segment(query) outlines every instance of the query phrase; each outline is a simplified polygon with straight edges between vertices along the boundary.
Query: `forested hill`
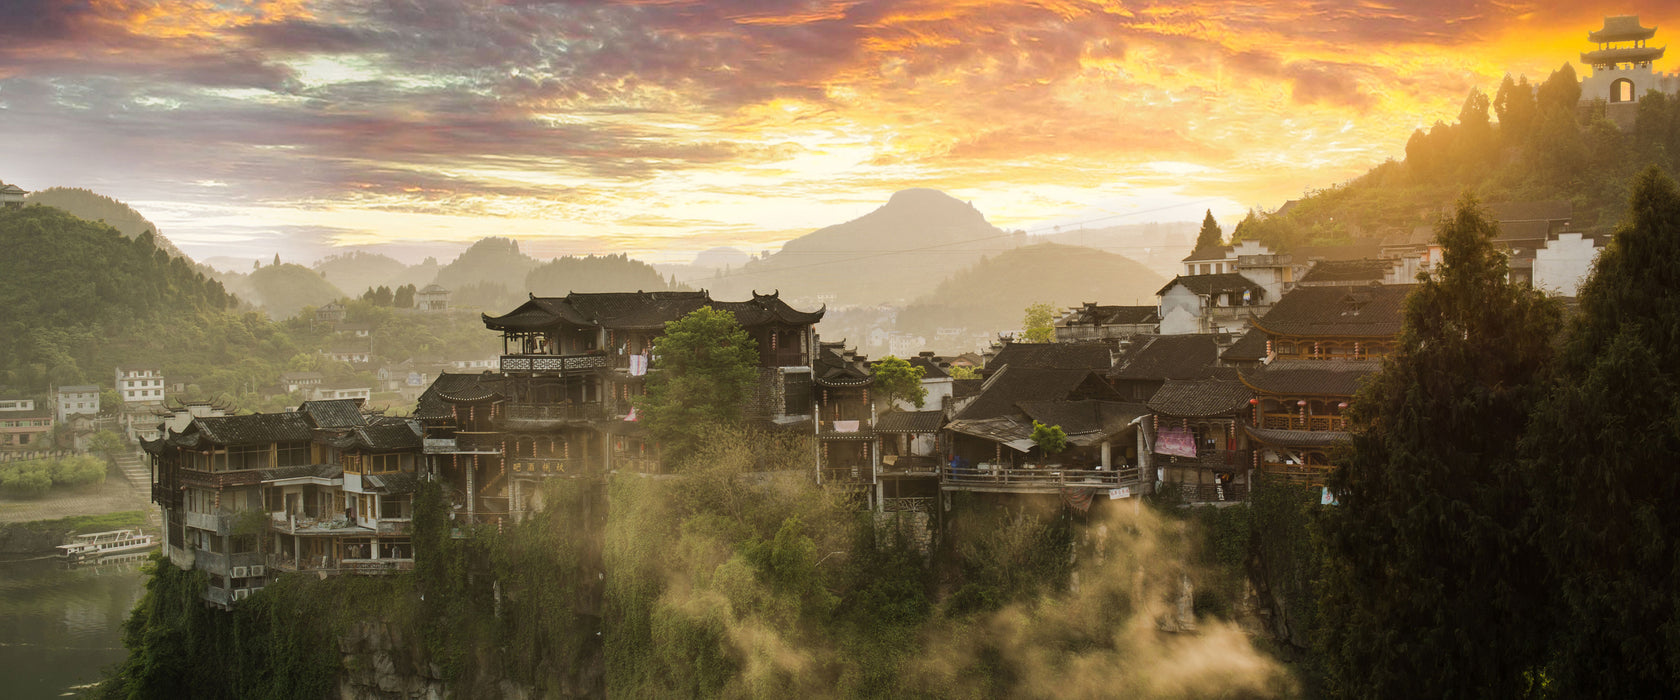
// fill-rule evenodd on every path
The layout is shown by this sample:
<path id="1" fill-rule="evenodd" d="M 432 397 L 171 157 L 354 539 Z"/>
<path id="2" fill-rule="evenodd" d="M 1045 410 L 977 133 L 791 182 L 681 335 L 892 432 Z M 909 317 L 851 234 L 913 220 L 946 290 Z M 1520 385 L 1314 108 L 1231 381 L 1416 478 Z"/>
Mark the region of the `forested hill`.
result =
<path id="1" fill-rule="evenodd" d="M 1153 305 L 1156 292 L 1168 280 L 1132 259 L 1088 248 L 1044 243 L 1004 252 L 958 272 L 940 284 L 934 292 L 918 299 L 900 311 L 898 329 L 932 338 L 939 327 L 964 327 L 971 333 L 1003 331 L 1020 328 L 1024 308 L 1035 302 L 1047 302 L 1060 308 L 1087 302 L 1128 305 Z"/>
<path id="2" fill-rule="evenodd" d="M 237 303 L 219 282 L 205 277 L 181 257 L 172 258 L 155 246 L 147 233 L 131 240 L 110 225 L 84 220 L 52 207 L 30 206 L 0 211 L 0 306 L 6 310 L 0 317 L 0 381 L 15 387 L 32 387 L 48 383 L 78 383 L 93 378 L 82 371 L 93 356 L 107 350 L 117 336 L 160 319 L 228 309 Z"/>
<path id="3" fill-rule="evenodd" d="M 561 257 L 539 265 L 527 275 L 525 285 L 527 291 L 540 296 L 562 296 L 570 292 L 602 292 L 635 290 L 660 291 L 674 288 L 653 266 L 638 260 L 631 259 L 625 254 L 599 256 Z"/>
<path id="4" fill-rule="evenodd" d="M 153 244 L 172 257 L 183 257 L 184 253 L 158 231 L 157 227 L 129 205 L 113 198 L 80 188 L 52 187 L 26 195 L 26 202 L 57 208 L 82 219 L 108 224 L 129 238 L 135 238 L 149 231 L 154 235 Z"/>
<path id="5" fill-rule="evenodd" d="M 1589 231 L 1609 231 L 1622 219 L 1633 178 L 1647 166 L 1656 164 L 1671 173 L 1680 172 L 1680 102 L 1660 94 L 1647 95 L 1639 104 L 1637 124 L 1625 130 L 1604 116 L 1603 104 L 1581 107 L 1578 77 L 1567 63 L 1536 87 L 1523 78 L 1507 77 L 1490 98 L 1481 89 L 1470 92 L 1455 123 L 1436 122 L 1431 128 L 1418 130 L 1407 143 L 1405 161 L 1384 163 L 1351 182 L 1314 192 L 1278 214 L 1252 213 L 1233 232 L 1238 239 L 1257 239 L 1286 249 L 1296 245 L 1335 243 L 1359 239 L 1378 240 L 1435 222 L 1440 213 L 1468 191 L 1485 203 L 1565 200 L 1574 204 L 1574 226 Z"/>

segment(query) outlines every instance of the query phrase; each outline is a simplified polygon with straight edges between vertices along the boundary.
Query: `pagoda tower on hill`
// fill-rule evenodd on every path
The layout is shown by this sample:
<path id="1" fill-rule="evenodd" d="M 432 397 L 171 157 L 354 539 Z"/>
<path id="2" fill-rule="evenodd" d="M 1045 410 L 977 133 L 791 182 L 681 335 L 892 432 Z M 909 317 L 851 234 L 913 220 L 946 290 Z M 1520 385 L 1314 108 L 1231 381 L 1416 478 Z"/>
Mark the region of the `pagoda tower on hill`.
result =
<path id="1" fill-rule="evenodd" d="M 1664 56 L 1665 48 L 1648 46 L 1647 42 L 1654 37 L 1657 28 L 1642 26 L 1638 16 L 1605 16 L 1602 29 L 1589 32 L 1588 39 L 1598 45 L 1598 49 L 1580 54 L 1581 62 L 1592 67 L 1591 74 L 1582 80 L 1581 100 L 1584 104 L 1599 100 L 1606 101 L 1606 116 L 1625 128 L 1632 128 L 1638 100 L 1650 90 L 1673 94 L 1680 91 L 1680 75 L 1653 71 L 1653 63 Z"/>

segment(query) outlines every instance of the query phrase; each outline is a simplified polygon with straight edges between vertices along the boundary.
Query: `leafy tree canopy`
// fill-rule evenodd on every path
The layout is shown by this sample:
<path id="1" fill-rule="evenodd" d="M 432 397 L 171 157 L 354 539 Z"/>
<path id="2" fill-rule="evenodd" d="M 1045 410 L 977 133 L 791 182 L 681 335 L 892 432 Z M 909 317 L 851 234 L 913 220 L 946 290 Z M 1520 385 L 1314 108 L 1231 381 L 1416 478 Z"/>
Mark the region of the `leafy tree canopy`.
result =
<path id="1" fill-rule="evenodd" d="M 668 324 L 653 346 L 654 367 L 646 382 L 646 393 L 635 402 L 638 416 L 667 450 L 682 455 L 692 449 L 701 429 L 707 426 L 738 424 L 756 376 L 757 343 L 736 321 L 732 313 L 706 306 Z"/>
<path id="2" fill-rule="evenodd" d="M 1023 323 L 1024 336 L 1023 341 L 1030 343 L 1048 343 L 1054 341 L 1055 325 L 1054 309 L 1049 303 L 1039 302 L 1030 305 L 1025 309 Z"/>
<path id="3" fill-rule="evenodd" d="M 873 386 L 877 396 L 890 406 L 900 400 L 907 401 L 919 409 L 923 407 L 927 391 L 921 382 L 925 375 L 925 369 L 911 365 L 908 361 L 891 355 L 873 364 Z"/>

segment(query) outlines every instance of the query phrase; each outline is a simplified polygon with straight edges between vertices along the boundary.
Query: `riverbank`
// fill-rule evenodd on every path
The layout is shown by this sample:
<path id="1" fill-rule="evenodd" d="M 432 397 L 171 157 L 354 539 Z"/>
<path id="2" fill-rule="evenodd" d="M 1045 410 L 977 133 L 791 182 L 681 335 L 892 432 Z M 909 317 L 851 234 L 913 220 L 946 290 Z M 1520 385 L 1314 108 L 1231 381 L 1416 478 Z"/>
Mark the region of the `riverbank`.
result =
<path id="1" fill-rule="evenodd" d="M 0 523 L 0 555 L 16 555 L 52 553 L 57 545 L 65 543 L 76 534 L 142 527 L 147 524 L 148 511 L 141 509 L 89 515 L 76 515 L 57 519 L 20 522 Z"/>

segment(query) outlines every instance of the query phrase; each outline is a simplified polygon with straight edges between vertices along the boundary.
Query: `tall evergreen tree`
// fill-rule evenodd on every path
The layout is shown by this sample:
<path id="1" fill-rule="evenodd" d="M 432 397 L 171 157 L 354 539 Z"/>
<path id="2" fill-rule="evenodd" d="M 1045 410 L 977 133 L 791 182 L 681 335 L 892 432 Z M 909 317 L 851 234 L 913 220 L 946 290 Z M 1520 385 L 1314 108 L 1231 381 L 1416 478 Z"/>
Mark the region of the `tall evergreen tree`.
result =
<path id="1" fill-rule="evenodd" d="M 1553 677 L 1561 697 L 1672 697 L 1680 693 L 1680 469 L 1675 469 L 1680 455 L 1680 192 L 1673 181 L 1653 166 L 1637 178 L 1628 215 L 1579 293 L 1580 307 L 1561 348 L 1553 391 L 1530 425 L 1527 449 L 1536 459 L 1543 486 L 1537 511 L 1542 517 L 1541 538 L 1557 580 L 1565 621 L 1556 627 Z"/>
<path id="2" fill-rule="evenodd" d="M 1212 215 L 1211 210 L 1207 210 L 1196 243 L 1196 250 L 1212 247 L 1220 247 L 1223 243 L 1223 232 L 1218 223 Z"/>
<path id="3" fill-rule="evenodd" d="M 682 459 L 694 448 L 701 432 L 710 426 L 738 424 L 757 377 L 758 350 L 756 341 L 740 326 L 731 312 L 705 306 L 675 321 L 668 322 L 653 348 L 656 360 L 646 382 L 646 393 L 634 401 L 640 419 L 660 442 L 663 450 Z"/>
<path id="4" fill-rule="evenodd" d="M 1508 282 L 1506 258 L 1492 245 L 1498 226 L 1468 197 L 1436 231 L 1445 253 L 1440 267 L 1425 276 L 1407 298 L 1397 348 L 1354 401 L 1352 449 L 1330 485 L 1341 505 L 1327 509 L 1323 522 L 1332 561 L 1323 599 L 1325 667 L 1333 694 L 1363 697 L 1520 697 L 1532 693 L 1533 670 L 1540 665 L 1544 559 L 1526 532 L 1525 473 L 1517 456 L 1524 420 L 1540 394 L 1538 374 L 1547 366 L 1560 315 L 1557 304 L 1525 285 Z"/>

